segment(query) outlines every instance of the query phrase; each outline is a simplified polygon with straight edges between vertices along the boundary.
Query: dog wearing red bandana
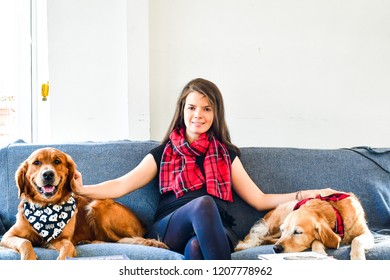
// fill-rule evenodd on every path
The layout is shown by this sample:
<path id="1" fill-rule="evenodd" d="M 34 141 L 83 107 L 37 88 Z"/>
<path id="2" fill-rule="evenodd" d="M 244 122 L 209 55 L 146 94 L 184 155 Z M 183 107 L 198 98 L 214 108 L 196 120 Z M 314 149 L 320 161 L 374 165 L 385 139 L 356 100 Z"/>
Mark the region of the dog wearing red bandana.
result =
<path id="1" fill-rule="evenodd" d="M 374 243 L 374 239 L 367 225 L 364 210 L 359 200 L 353 193 L 336 192 L 332 192 L 324 196 L 318 195 L 312 198 L 284 203 L 267 213 L 264 217 L 254 224 L 247 236 L 237 244 L 235 250 L 238 251 L 265 244 L 274 244 L 273 250 L 278 253 L 300 252 L 311 248 L 312 251 L 326 255 L 325 248 L 336 249 L 341 245 L 350 244 L 351 246 L 350 259 L 365 260 L 365 251 L 373 247 Z"/>

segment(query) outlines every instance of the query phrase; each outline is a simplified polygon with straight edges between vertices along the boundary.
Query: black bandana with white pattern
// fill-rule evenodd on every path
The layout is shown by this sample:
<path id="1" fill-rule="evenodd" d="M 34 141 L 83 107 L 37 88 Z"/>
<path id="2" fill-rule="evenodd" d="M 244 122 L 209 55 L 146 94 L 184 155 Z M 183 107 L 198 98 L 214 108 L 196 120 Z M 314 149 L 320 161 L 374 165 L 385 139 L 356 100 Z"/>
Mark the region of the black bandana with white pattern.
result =
<path id="1" fill-rule="evenodd" d="M 36 204 L 25 201 L 24 204 L 24 214 L 26 218 L 29 222 L 40 235 L 48 242 L 58 237 L 62 233 L 63 229 L 75 212 L 76 206 L 76 201 L 72 195 L 68 200 L 60 204 L 50 204 L 44 207 Z"/>

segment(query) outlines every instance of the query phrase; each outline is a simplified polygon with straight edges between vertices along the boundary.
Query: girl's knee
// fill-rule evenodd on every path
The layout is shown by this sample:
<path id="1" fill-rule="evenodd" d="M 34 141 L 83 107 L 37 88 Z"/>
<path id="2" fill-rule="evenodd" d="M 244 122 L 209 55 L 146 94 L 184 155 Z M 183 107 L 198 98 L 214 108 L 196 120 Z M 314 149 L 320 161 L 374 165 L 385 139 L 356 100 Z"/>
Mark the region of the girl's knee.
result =
<path id="1" fill-rule="evenodd" d="M 200 197 L 194 200 L 193 199 L 194 205 L 194 207 L 198 207 L 200 209 L 206 209 L 217 208 L 217 206 L 214 200 L 211 196 L 206 195 L 201 197 Z"/>
<path id="2" fill-rule="evenodd" d="M 185 248 L 184 254 L 186 259 L 199 260 L 200 260 L 204 259 L 197 237 L 195 236 L 189 240 Z"/>

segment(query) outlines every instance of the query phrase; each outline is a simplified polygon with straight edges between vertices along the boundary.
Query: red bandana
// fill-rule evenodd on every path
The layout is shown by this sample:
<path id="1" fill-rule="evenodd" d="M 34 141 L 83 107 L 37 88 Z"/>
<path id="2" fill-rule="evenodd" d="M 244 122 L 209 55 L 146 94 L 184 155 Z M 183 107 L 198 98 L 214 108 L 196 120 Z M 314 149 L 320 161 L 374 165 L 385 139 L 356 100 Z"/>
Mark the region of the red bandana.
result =
<path id="1" fill-rule="evenodd" d="M 182 129 L 171 132 L 170 139 L 166 145 L 163 154 L 161 163 L 159 184 L 161 194 L 172 190 L 178 198 L 186 192 L 197 190 L 201 188 L 205 182 L 208 193 L 221 199 L 232 202 L 231 179 L 231 168 L 230 157 L 226 147 L 215 138 L 208 139 L 207 133 L 202 134 L 199 139 L 189 144 L 185 137 L 185 130 Z M 205 155 L 204 166 L 204 176 L 196 163 L 196 157 Z"/>
<path id="2" fill-rule="evenodd" d="M 324 196 L 318 195 L 316 197 L 312 198 L 307 198 L 298 202 L 295 206 L 293 210 L 297 210 L 299 208 L 308 201 L 312 199 L 318 199 L 326 201 L 330 201 L 335 202 L 346 198 L 350 196 L 349 194 L 343 193 L 335 193 L 328 196 Z M 332 206 L 336 216 L 336 222 L 334 231 L 342 238 L 344 237 L 344 227 L 342 218 L 338 210 L 333 206 Z"/>

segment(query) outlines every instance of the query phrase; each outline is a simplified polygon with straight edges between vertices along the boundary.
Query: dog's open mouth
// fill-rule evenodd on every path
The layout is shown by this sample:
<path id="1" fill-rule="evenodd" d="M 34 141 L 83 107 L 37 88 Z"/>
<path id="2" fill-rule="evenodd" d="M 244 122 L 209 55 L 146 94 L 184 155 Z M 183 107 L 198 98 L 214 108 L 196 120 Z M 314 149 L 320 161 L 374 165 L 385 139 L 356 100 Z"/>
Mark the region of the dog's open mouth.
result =
<path id="1" fill-rule="evenodd" d="M 42 189 L 45 194 L 51 194 L 55 192 L 56 188 L 56 186 L 52 185 L 45 185 L 47 186 L 43 186 Z"/>
<path id="2" fill-rule="evenodd" d="M 54 195 L 56 192 L 58 188 L 58 186 L 61 182 L 61 180 L 58 185 L 47 184 L 48 185 L 40 186 L 36 183 L 35 184 L 37 188 L 38 192 L 46 196 L 46 197 L 50 197 Z"/>

